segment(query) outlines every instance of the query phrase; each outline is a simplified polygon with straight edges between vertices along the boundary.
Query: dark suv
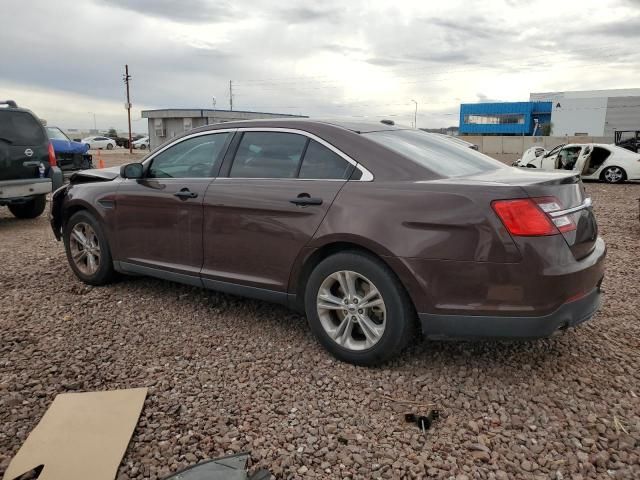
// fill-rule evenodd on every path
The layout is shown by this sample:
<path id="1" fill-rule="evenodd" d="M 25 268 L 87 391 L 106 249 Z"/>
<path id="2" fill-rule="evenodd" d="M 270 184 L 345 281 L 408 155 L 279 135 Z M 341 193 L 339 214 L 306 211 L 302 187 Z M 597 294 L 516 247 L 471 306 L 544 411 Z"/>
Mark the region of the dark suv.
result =
<path id="1" fill-rule="evenodd" d="M 44 211 L 46 204 L 46 194 L 63 185 L 63 174 L 56 164 L 55 154 L 42 123 L 31 111 L 18 107 L 13 100 L 0 101 L 0 206 L 7 206 L 17 218 L 35 218 Z"/>

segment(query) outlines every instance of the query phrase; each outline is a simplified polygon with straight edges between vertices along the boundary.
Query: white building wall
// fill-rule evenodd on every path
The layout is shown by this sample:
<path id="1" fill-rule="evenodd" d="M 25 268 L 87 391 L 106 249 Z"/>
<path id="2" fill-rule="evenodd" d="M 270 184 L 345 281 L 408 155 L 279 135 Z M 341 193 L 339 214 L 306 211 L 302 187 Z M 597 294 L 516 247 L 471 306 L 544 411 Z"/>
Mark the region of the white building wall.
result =
<path id="1" fill-rule="evenodd" d="M 602 97 L 606 98 L 615 97 L 619 97 L 640 96 L 640 88 L 632 88 L 628 89 L 617 89 L 599 90 L 577 91 L 542 92 L 538 92 L 530 93 L 530 101 L 548 101 L 559 98 L 568 98 L 572 99 L 583 98 L 597 98 Z"/>
<path id="2" fill-rule="evenodd" d="M 605 131 L 605 120 L 607 109 L 607 97 L 597 97 L 595 98 L 580 98 L 576 99 L 568 98 L 558 98 L 552 99 L 552 110 L 551 119 L 553 136 L 578 135 L 599 136 L 603 136 Z"/>

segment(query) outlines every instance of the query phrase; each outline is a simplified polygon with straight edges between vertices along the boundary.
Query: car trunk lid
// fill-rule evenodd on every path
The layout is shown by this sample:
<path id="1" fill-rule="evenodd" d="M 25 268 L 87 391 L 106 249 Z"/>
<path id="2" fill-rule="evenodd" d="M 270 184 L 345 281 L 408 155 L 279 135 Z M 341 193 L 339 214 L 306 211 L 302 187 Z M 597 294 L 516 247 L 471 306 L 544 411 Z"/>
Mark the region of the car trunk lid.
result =
<path id="1" fill-rule="evenodd" d="M 563 236 L 576 259 L 580 259 L 588 255 L 595 247 L 598 234 L 597 224 L 591 205 L 591 201 L 587 196 L 585 188 L 578 172 L 546 172 L 513 168 L 514 169 L 501 169 L 483 174 L 474 176 L 472 180 L 519 186 L 531 199 L 536 199 L 536 203 L 552 220 Z M 572 223 L 576 228 L 572 228 L 568 222 Z"/>

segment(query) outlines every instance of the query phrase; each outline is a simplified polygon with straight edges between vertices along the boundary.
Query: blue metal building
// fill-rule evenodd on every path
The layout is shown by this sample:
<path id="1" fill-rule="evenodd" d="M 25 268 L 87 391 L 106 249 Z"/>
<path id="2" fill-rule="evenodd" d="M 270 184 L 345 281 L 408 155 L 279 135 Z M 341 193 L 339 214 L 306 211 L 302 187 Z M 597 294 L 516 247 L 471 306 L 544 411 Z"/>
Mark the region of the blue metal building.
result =
<path id="1" fill-rule="evenodd" d="M 489 103 L 460 104 L 460 116 L 459 133 L 470 135 L 520 135 L 531 136 L 534 132 L 536 118 L 539 126 L 537 134 L 540 135 L 540 127 L 551 122 L 552 102 L 511 102 Z"/>

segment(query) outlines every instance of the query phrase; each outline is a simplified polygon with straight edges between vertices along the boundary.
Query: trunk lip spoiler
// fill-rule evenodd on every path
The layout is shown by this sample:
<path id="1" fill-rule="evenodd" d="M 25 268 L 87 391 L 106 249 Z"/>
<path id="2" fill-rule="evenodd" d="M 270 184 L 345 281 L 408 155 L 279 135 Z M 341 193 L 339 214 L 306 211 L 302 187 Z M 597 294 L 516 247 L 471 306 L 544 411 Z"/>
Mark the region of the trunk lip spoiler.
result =
<path id="1" fill-rule="evenodd" d="M 550 212 L 547 214 L 554 218 L 559 217 L 580 211 L 584 209 L 589 208 L 593 205 L 593 203 L 590 197 L 584 199 L 583 204 L 567 209 L 558 211 Z"/>

